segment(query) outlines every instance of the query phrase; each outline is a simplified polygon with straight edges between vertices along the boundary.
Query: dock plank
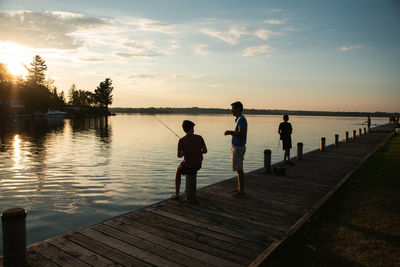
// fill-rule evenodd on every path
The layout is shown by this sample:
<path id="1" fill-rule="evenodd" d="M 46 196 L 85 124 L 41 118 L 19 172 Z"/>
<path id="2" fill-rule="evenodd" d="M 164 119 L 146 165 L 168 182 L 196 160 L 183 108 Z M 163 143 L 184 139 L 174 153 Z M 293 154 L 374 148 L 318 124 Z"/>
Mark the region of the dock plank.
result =
<path id="1" fill-rule="evenodd" d="M 48 240 L 48 243 L 59 249 L 84 262 L 92 266 L 116 266 L 112 261 L 105 258 L 100 255 L 93 252 L 61 236 L 60 238 Z"/>
<path id="2" fill-rule="evenodd" d="M 136 228 L 126 222 L 127 218 L 121 217 L 111 221 L 104 222 L 105 224 L 127 233 L 149 241 L 150 242 L 158 245 L 175 251 L 183 254 L 190 257 L 194 257 L 210 265 L 217 266 L 221 265 L 224 266 L 240 266 L 240 265 L 203 252 L 183 245 L 179 243 L 169 240 Z"/>
<path id="3" fill-rule="evenodd" d="M 39 254 L 41 254 L 52 261 L 53 262 L 59 265 L 66 266 L 91 266 L 85 263 L 65 252 L 51 245 L 47 242 L 43 242 L 36 245 L 31 247 L 31 249 Z"/>

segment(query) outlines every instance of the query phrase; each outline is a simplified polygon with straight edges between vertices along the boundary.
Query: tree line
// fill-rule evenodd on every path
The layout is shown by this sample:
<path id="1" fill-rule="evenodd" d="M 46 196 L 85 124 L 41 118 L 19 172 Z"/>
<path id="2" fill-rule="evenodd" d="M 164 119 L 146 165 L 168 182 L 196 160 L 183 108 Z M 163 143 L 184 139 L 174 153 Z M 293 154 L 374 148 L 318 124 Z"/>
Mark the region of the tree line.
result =
<path id="1" fill-rule="evenodd" d="M 69 90 L 67 99 L 62 90 L 59 94 L 57 87 L 53 85 L 55 81 L 46 76 L 47 66 L 45 60 L 38 55 L 36 55 L 30 65 L 25 67 L 28 73 L 26 77 L 12 75 L 7 68 L 6 64 L 0 62 L 0 101 L 0 113 L 8 113 L 12 112 L 4 102 L 18 100 L 23 103 L 23 108 L 22 113 L 45 112 L 49 110 L 54 110 L 67 111 L 73 114 L 79 115 L 90 114 L 98 114 L 105 115 L 109 114 L 108 106 L 112 104 L 113 99 L 112 92 L 113 91 L 112 80 L 108 78 L 101 82 L 94 92 L 78 89 L 74 83 Z"/>
<path id="2" fill-rule="evenodd" d="M 369 116 L 376 117 L 389 117 L 393 116 L 396 117 L 400 116 L 400 113 L 396 112 L 356 112 L 334 111 L 313 111 L 291 110 L 280 110 L 258 109 L 244 109 L 244 113 L 248 114 L 257 115 L 282 115 L 286 114 L 290 115 L 307 116 L 331 116 L 354 117 L 365 117 Z M 110 109 L 111 111 L 117 113 L 128 113 L 151 114 L 231 114 L 231 109 L 213 108 L 205 108 L 193 107 L 185 108 L 163 107 L 135 108 L 131 108 L 115 107 Z"/>

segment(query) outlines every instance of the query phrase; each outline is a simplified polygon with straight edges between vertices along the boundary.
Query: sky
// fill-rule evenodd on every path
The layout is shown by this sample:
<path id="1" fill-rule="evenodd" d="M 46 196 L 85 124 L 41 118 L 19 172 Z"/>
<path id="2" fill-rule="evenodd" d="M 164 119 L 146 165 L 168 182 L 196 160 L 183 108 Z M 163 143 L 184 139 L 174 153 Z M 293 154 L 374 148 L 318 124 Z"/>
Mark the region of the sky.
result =
<path id="1" fill-rule="evenodd" d="M 12 74 L 26 75 L 23 64 L 29 64 L 35 55 L 40 55 L 46 62 L 48 67 L 47 76 L 55 81 L 55 86 L 66 93 L 74 83 L 78 89 L 94 91 L 101 81 L 111 77 L 114 86 L 112 107 L 191 107 L 230 108 L 230 103 L 240 100 L 245 108 L 266 109 L 383 112 L 400 112 L 400 1 L 374 0 L 331 1 L 323 0 L 308 1 L 230 0 L 145 0 L 98 0 L 94 1 L 76 0 L 63 1 L 43 0 L 0 0 L 0 62 L 7 64 Z"/>

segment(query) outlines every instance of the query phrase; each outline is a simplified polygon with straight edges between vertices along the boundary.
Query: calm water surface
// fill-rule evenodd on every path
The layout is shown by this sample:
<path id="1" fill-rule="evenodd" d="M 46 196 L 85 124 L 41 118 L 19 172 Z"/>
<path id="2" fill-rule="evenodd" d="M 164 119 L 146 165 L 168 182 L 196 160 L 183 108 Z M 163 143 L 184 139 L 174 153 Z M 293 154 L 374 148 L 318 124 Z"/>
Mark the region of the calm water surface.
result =
<path id="1" fill-rule="evenodd" d="M 176 167 L 180 160 L 176 157 L 177 137 L 172 133 L 152 115 L 119 115 L 111 118 L 69 119 L 30 119 L 0 120 L 0 211 L 12 207 L 20 206 L 28 210 L 27 223 L 27 242 L 31 243 L 128 212 L 167 198 L 174 192 L 174 175 Z M 195 133 L 203 136 L 209 151 L 205 156 L 202 169 L 198 174 L 198 186 L 202 187 L 235 176 L 231 170 L 230 155 L 230 138 L 223 135 L 224 131 L 234 127 L 234 117 L 230 115 L 156 115 L 166 124 L 180 136 L 184 135 L 180 125 L 185 118 L 196 122 Z M 345 131 L 361 128 L 364 118 L 322 117 L 311 117 L 291 116 L 290 121 L 294 129 L 292 140 L 295 149 L 297 142 L 303 142 L 305 152 L 318 148 L 321 136 L 327 137 L 327 145 L 332 143 L 337 132 L 342 140 Z M 248 115 L 247 119 L 249 124 L 247 150 L 244 164 L 246 172 L 263 167 L 263 151 L 267 148 L 272 150 L 273 162 L 281 161 L 284 152 L 278 147 L 277 127 L 282 120 L 279 116 Z M 372 122 L 379 124 L 386 123 L 387 118 L 372 118 Z M 297 152 L 293 149 L 292 156 Z"/>

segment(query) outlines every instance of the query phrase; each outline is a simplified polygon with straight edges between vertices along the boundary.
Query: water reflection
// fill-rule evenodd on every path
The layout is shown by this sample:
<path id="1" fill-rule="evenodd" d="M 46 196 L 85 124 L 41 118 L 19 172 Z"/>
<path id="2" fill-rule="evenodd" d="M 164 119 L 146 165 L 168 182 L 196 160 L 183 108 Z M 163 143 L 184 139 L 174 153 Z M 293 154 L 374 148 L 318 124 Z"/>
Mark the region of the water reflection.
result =
<path id="1" fill-rule="evenodd" d="M 20 146 L 21 140 L 18 134 L 14 136 L 13 149 L 14 149 L 13 154 L 13 158 L 14 164 L 13 168 L 15 169 L 19 169 L 20 167 L 20 166 L 21 152 Z"/>
<path id="2" fill-rule="evenodd" d="M 103 195 L 104 188 L 98 191 L 99 186 L 94 182 L 90 182 L 90 175 L 97 177 L 107 175 L 111 156 L 111 143 L 112 131 L 107 118 L 90 118 L 65 120 L 61 118 L 18 118 L 9 120 L 0 120 L 0 126 L 1 143 L 0 158 L 0 210 L 17 205 L 35 209 L 45 209 L 68 213 L 75 213 L 89 202 L 94 191 L 96 195 Z M 106 168 L 105 172 L 102 168 Z"/>

